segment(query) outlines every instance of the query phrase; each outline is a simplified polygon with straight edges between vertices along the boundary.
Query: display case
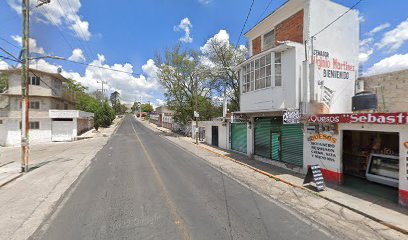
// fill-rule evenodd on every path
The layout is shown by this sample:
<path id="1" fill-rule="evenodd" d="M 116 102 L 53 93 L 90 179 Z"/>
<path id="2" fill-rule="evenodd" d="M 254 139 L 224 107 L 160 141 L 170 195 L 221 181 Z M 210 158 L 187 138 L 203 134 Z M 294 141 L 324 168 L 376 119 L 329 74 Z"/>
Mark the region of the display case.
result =
<path id="1" fill-rule="evenodd" d="M 399 157 L 392 155 L 374 154 L 370 154 L 368 166 L 366 172 L 366 176 L 368 180 L 390 186 L 394 187 L 398 187 L 399 177 Z"/>

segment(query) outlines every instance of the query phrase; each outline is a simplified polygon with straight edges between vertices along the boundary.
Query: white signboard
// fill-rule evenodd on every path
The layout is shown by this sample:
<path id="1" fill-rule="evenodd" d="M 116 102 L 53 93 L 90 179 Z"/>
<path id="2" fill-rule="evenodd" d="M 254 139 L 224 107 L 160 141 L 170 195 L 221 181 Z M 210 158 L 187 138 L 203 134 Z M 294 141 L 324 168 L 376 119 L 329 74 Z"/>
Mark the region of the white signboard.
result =
<path id="1" fill-rule="evenodd" d="M 284 111 L 283 118 L 283 124 L 299 124 L 300 120 L 300 112 L 298 110 L 295 110 L 291 111 Z"/>

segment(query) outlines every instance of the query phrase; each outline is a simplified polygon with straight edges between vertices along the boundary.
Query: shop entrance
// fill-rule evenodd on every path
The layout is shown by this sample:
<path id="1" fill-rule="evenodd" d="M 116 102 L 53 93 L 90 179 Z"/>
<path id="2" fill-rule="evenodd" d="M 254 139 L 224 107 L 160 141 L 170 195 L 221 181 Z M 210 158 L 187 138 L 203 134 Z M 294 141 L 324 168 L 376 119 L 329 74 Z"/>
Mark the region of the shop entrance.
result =
<path id="1" fill-rule="evenodd" d="M 399 167 L 399 134 L 390 132 L 358 131 L 353 131 L 345 130 L 343 133 L 343 146 L 342 153 L 344 185 L 356 189 L 360 191 L 396 202 L 398 202 L 398 189 Z"/>

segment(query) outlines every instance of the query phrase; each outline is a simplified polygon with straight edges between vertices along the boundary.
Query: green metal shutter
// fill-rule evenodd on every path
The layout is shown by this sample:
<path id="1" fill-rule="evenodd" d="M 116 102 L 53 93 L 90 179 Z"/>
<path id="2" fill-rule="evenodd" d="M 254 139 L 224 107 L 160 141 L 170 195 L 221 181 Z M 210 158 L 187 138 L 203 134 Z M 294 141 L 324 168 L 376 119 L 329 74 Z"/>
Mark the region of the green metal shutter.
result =
<path id="1" fill-rule="evenodd" d="M 232 123 L 231 126 L 231 149 L 232 149 L 239 152 L 246 153 L 247 153 L 247 124 L 245 123 Z"/>
<path id="2" fill-rule="evenodd" d="M 255 121 L 255 144 L 254 148 L 255 152 L 255 155 L 261 156 L 267 158 L 271 158 L 271 149 L 270 132 L 272 124 L 270 118 L 257 118 Z"/>
<path id="3" fill-rule="evenodd" d="M 281 156 L 283 162 L 292 164 L 298 166 L 303 167 L 303 132 L 302 125 L 298 124 L 290 124 L 288 125 L 282 125 L 281 130 L 281 137 L 282 137 L 281 141 L 282 151 Z"/>

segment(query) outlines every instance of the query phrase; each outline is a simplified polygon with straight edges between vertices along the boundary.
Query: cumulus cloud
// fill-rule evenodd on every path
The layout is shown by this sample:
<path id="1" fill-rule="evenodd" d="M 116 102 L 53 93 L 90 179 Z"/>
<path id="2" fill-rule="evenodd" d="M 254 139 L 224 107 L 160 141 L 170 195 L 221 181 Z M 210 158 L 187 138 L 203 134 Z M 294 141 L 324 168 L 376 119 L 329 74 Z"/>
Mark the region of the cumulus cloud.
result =
<path id="1" fill-rule="evenodd" d="M 364 75 L 372 75 L 401 70 L 408 69 L 408 53 L 406 54 L 396 54 L 392 56 L 385 58 L 380 61 L 376 63 L 371 67 L 370 67 Z"/>
<path id="2" fill-rule="evenodd" d="M 189 19 L 189 18 L 185 17 L 187 18 L 185 18 L 181 20 L 179 25 L 178 26 L 174 26 L 173 29 L 175 31 L 184 31 L 184 36 L 179 39 L 182 42 L 186 43 L 190 43 L 194 40 L 193 39 L 191 36 L 191 31 L 192 25 Z"/>
<path id="3" fill-rule="evenodd" d="M 401 22 L 398 26 L 384 34 L 380 42 L 375 45 L 380 49 L 388 49 L 389 53 L 398 50 L 407 40 L 408 42 L 408 17 L 406 20 Z"/>
<path id="4" fill-rule="evenodd" d="M 30 52 L 32 53 L 45 54 L 45 52 L 43 48 L 38 46 L 37 43 L 38 42 L 34 39 L 30 38 L 29 40 L 30 48 Z M 17 35 L 14 35 L 10 37 L 21 46 L 22 44 L 22 40 L 21 36 Z"/>
<path id="5" fill-rule="evenodd" d="M 42 5 L 41 8 L 35 8 L 37 1 L 30 1 L 30 8 L 33 9 L 31 12 L 35 20 L 45 23 L 59 26 L 64 25 L 73 31 L 74 35 L 83 40 L 87 41 L 91 38 L 91 34 L 89 30 L 89 22 L 82 20 L 79 14 L 79 10 L 81 6 L 80 0 L 67 0 L 61 1 L 52 1 L 48 4 Z M 13 9 L 19 14 L 21 14 L 21 0 L 7 0 L 9 6 Z"/>
<path id="6" fill-rule="evenodd" d="M 142 66 L 143 74 L 137 77 L 127 73 L 117 72 L 90 66 L 85 69 L 85 73 L 82 75 L 76 72 L 63 72 L 62 74 L 66 77 L 74 79 L 89 88 L 89 91 L 94 91 L 101 88 L 100 80 L 108 82 L 105 86 L 107 90 L 107 94 L 109 94 L 116 90 L 120 92 L 122 101 L 126 103 L 134 102 L 135 98 L 143 97 L 143 99 L 151 99 L 152 97 L 151 92 L 160 90 L 160 85 L 157 79 L 157 67 L 152 59 L 150 59 Z M 98 54 L 98 58 L 90 63 L 92 65 L 113 69 L 126 72 L 134 73 L 133 67 L 130 63 L 120 64 L 116 64 L 110 65 L 106 64 L 106 59 L 104 55 Z"/>
<path id="7" fill-rule="evenodd" d="M 359 61 L 360 63 L 364 63 L 367 62 L 371 55 L 373 54 L 374 50 L 372 46 L 372 44 L 374 40 L 372 37 L 370 37 L 360 41 L 360 46 Z"/>
<path id="8" fill-rule="evenodd" d="M 372 36 L 377 33 L 385 29 L 390 27 L 390 24 L 389 23 L 386 23 L 382 24 L 374 28 L 369 32 L 366 34 Z"/>
<path id="9" fill-rule="evenodd" d="M 67 59 L 69 60 L 83 62 L 87 61 L 86 60 L 86 58 L 84 56 L 82 49 L 77 48 L 72 51 L 72 55 Z"/>
<path id="10" fill-rule="evenodd" d="M 8 63 L 4 61 L 0 60 L 0 70 L 8 69 L 9 67 Z"/>

